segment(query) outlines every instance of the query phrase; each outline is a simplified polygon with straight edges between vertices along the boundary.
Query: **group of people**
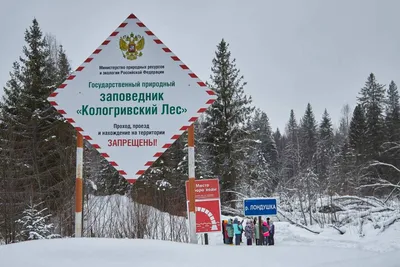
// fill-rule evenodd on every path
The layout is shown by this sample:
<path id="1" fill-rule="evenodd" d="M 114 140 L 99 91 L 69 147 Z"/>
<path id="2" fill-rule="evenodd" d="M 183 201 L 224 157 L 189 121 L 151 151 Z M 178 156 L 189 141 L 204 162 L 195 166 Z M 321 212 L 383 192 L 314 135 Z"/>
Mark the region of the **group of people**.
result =
<path id="1" fill-rule="evenodd" d="M 275 226 L 270 218 L 267 218 L 266 221 L 261 220 L 261 228 L 257 218 L 251 219 L 246 220 L 245 226 L 243 226 L 244 219 L 240 222 L 236 217 L 234 220 L 230 219 L 226 220 L 223 220 L 222 227 L 222 231 L 224 244 L 232 245 L 234 244 L 239 246 L 242 242 L 243 232 L 247 241 L 247 245 L 251 246 L 254 242 L 257 245 L 274 245 Z"/>

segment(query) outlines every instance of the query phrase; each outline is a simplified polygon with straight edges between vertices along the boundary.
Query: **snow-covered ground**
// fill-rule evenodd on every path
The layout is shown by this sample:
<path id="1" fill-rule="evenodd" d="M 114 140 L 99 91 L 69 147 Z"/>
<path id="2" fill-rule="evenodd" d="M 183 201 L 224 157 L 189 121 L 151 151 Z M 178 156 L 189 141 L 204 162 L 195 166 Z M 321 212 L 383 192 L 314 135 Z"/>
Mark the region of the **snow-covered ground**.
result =
<path id="1" fill-rule="evenodd" d="M 385 216 L 378 214 L 364 220 L 360 236 L 360 224 L 356 224 L 357 216 L 342 228 L 343 234 L 327 225 L 323 228 L 311 228 L 320 234 L 313 233 L 297 226 L 273 218 L 276 227 L 275 246 L 246 246 L 244 242 L 240 247 L 223 245 L 221 233 L 209 234 L 209 246 L 202 245 L 202 235 L 199 235 L 199 244 L 196 245 L 172 241 L 187 241 L 187 220 L 183 217 L 177 217 L 157 210 L 151 207 L 134 203 L 124 196 L 92 197 L 87 203 L 85 220 L 86 236 L 101 236 L 109 238 L 72 238 L 32 241 L 0 246 L 0 266 L 15 267 L 59 267 L 84 266 L 105 267 L 132 266 L 157 267 L 216 266 L 220 267 L 230 265 L 234 267 L 260 265 L 271 267 L 277 266 L 288 267 L 376 267 L 380 266 L 391 267 L 400 267 L 400 222 L 396 221 L 385 229 L 379 225 L 388 225 L 394 211 Z M 115 239 L 112 237 L 131 237 L 136 236 L 141 225 L 144 239 Z"/>
<path id="2" fill-rule="evenodd" d="M 334 248 L 355 249 L 372 252 L 383 253 L 397 251 L 399 254 L 399 267 L 400 267 L 400 223 L 396 223 L 382 233 L 372 228 L 368 229 L 368 234 L 363 237 L 359 237 L 358 232 L 354 229 L 349 228 L 345 234 L 341 235 L 334 228 L 326 228 L 319 234 L 315 234 L 286 222 L 274 222 L 276 230 L 275 241 L 278 247 L 287 246 L 295 246 L 318 247 Z M 222 236 L 219 232 L 213 234 L 209 234 L 209 242 L 213 245 L 218 245 L 222 244 Z M 199 242 L 201 245 L 201 236 Z"/>
<path id="3" fill-rule="evenodd" d="M 270 267 L 280 266 L 289 267 L 338 267 L 375 267 L 379 266 L 400 267 L 400 224 L 394 225 L 389 229 L 381 234 L 372 234 L 367 237 L 360 238 L 350 233 L 340 236 L 336 230 L 327 230 L 317 236 L 307 231 L 284 222 L 276 222 L 276 246 L 231 246 L 222 244 L 222 239 L 219 233 L 210 235 L 210 245 L 197 245 L 167 241 L 130 239 L 86 238 L 76 238 L 30 241 L 0 247 L 0 265 L 11 267 L 48 267 L 93 266 L 98 267 L 139 266 L 158 267 L 217 266 L 254 266 L 260 264 Z"/>

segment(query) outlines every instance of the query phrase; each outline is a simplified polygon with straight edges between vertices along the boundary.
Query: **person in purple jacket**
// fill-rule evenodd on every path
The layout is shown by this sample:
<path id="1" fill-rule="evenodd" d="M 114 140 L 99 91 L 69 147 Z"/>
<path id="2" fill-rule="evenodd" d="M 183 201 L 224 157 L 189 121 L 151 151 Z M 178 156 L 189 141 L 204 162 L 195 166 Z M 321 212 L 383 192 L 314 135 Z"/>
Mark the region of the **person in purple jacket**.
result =
<path id="1" fill-rule="evenodd" d="M 269 227 L 268 246 L 269 245 L 274 245 L 274 233 L 275 227 L 271 219 L 270 221 L 270 218 L 267 218 L 267 223 Z"/>
<path id="2" fill-rule="evenodd" d="M 245 236 L 247 240 L 247 245 L 250 246 L 252 245 L 252 241 L 254 237 L 254 225 L 252 220 L 247 220 L 245 228 Z"/>

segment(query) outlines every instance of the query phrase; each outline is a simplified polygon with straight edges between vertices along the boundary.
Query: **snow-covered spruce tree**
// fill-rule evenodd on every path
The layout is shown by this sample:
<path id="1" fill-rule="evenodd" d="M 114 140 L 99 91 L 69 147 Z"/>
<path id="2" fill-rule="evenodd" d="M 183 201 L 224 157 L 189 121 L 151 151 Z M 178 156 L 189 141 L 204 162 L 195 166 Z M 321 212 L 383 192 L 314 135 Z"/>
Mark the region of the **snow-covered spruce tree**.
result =
<path id="1" fill-rule="evenodd" d="M 13 243 L 16 238 L 16 231 L 17 231 L 14 219 L 21 211 L 20 197 L 17 193 L 22 191 L 18 186 L 20 182 L 14 178 L 19 177 L 23 177 L 22 174 L 21 168 L 15 168 L 18 166 L 22 166 L 23 163 L 20 156 L 17 152 L 20 147 L 15 139 L 14 128 L 11 124 L 6 124 L 3 119 L 3 115 L 0 121 L 0 191 L 2 192 L 0 195 L 0 203 L 2 207 L 0 210 L 0 220 L 1 222 L 0 233 L 6 244 Z M 18 97 L 22 90 L 22 86 L 19 79 L 21 68 L 19 63 L 15 62 L 13 65 L 13 70 L 10 74 L 10 79 L 4 89 L 9 91 L 9 102 L 18 101 Z M 17 115 L 17 107 L 10 107 L 8 111 L 10 117 L 13 117 Z M 7 202 L 7 206 L 3 204 Z"/>
<path id="2" fill-rule="evenodd" d="M 317 125 L 313 111 L 310 103 L 308 103 L 306 108 L 305 113 L 301 120 L 299 134 L 299 140 L 301 155 L 301 167 L 303 171 L 309 168 L 315 173 L 315 156 L 317 149 Z"/>
<path id="3" fill-rule="evenodd" d="M 305 220 L 305 213 L 308 209 L 309 217 L 309 223 L 313 224 L 312 213 L 313 206 L 316 201 L 317 194 L 320 189 L 319 187 L 320 183 L 319 178 L 316 173 L 316 163 L 317 141 L 317 125 L 313 111 L 310 103 L 308 103 L 304 115 L 301 120 L 300 125 L 299 134 L 300 160 L 300 172 L 296 178 L 294 185 L 298 196 L 301 211 Z"/>
<path id="4" fill-rule="evenodd" d="M 397 86 L 392 80 L 387 92 L 385 121 L 386 125 L 386 133 L 387 141 L 392 142 L 400 142 L 400 105 L 399 100 L 400 98 Z"/>
<path id="5" fill-rule="evenodd" d="M 399 169 L 400 165 L 400 111 L 399 94 L 397 86 L 393 81 L 391 81 L 387 93 L 385 115 L 386 137 L 386 141 L 383 145 L 383 150 L 382 161 L 394 165 Z M 398 173 L 392 168 L 386 168 L 385 173 L 389 182 L 396 184 L 398 183 Z"/>
<path id="6" fill-rule="evenodd" d="M 348 137 L 333 158 L 332 166 L 329 170 L 328 189 L 328 194 L 331 195 L 335 194 L 346 195 L 350 195 L 355 194 L 355 189 L 358 184 L 358 181 L 360 176 L 359 169 L 356 164 L 356 156 L 354 150 L 349 143 Z"/>
<path id="7" fill-rule="evenodd" d="M 168 165 L 168 174 L 168 179 L 163 179 L 158 182 L 162 184 L 166 181 L 171 184 L 169 193 L 174 196 L 179 197 L 179 201 L 185 202 L 186 197 L 185 188 L 185 183 L 188 178 L 188 133 L 186 130 L 180 137 L 171 147 L 168 151 L 168 160 L 164 162 Z M 195 159 L 196 164 L 195 167 L 195 174 L 199 168 L 198 163 L 198 151 L 196 148 Z M 195 130 L 195 141 L 198 135 Z M 200 178 L 197 175 L 196 178 Z"/>
<path id="8" fill-rule="evenodd" d="M 365 133 L 367 129 L 366 127 L 365 114 L 362 107 L 359 103 L 354 109 L 353 114 L 350 125 L 349 134 L 349 145 L 354 151 L 356 158 L 356 164 L 359 165 L 365 163 L 366 138 Z"/>
<path id="9" fill-rule="evenodd" d="M 52 223 L 49 223 L 49 219 L 51 218 L 51 214 L 47 214 L 44 212 L 48 209 L 46 208 L 39 210 L 38 207 L 44 203 L 34 204 L 31 203 L 23 212 L 21 218 L 15 221 L 20 226 L 20 231 L 17 237 L 19 241 L 35 240 L 42 239 L 48 239 L 57 238 L 61 236 L 54 233 L 54 227 Z"/>
<path id="10" fill-rule="evenodd" d="M 378 160 L 378 162 L 382 160 L 383 143 L 385 142 L 385 123 L 384 118 L 385 96 L 385 92 L 386 90 L 384 85 L 378 83 L 373 73 L 371 73 L 368 78 L 364 86 L 361 90 L 358 100 L 365 112 L 366 131 L 364 132 L 365 140 L 365 151 L 364 156 L 367 163 Z M 373 184 L 375 179 L 379 177 L 385 176 L 385 170 L 380 166 L 374 166 L 374 167 L 366 169 L 363 179 L 360 181 L 362 185 Z M 364 188 L 361 194 L 370 195 L 379 192 L 371 188 Z"/>
<path id="11" fill-rule="evenodd" d="M 257 142 L 258 146 L 261 151 L 271 167 L 275 167 L 277 163 L 277 159 L 278 155 L 276 144 L 273 135 L 269 120 L 267 114 L 259 109 L 257 109 L 253 118 L 251 122 L 251 129 L 256 140 L 261 142 Z"/>
<path id="12" fill-rule="evenodd" d="M 283 135 L 281 133 L 278 127 L 274 133 L 273 131 L 273 135 L 274 141 L 276 145 L 278 157 L 278 162 L 281 162 L 282 156 L 284 149 L 284 148 L 286 144 L 286 137 Z"/>
<path id="13" fill-rule="evenodd" d="M 339 126 L 337 130 L 336 128 L 334 139 L 335 137 L 335 144 L 339 147 L 341 147 L 345 143 L 347 138 L 348 138 L 350 126 L 352 112 L 350 108 L 349 104 L 344 104 L 341 110 L 341 116 L 339 122 Z"/>
<path id="14" fill-rule="evenodd" d="M 335 153 L 334 140 L 334 136 L 333 132 L 332 123 L 328 113 L 325 108 L 319 128 L 317 147 L 316 156 L 316 173 L 321 183 L 321 184 L 327 182 L 328 176 L 329 167 L 331 166 Z"/>
<path id="15" fill-rule="evenodd" d="M 300 171 L 300 159 L 301 161 L 299 138 L 299 127 L 293 109 L 290 112 L 289 120 L 286 126 L 285 133 L 286 139 L 286 143 L 282 155 L 282 170 L 281 175 L 279 181 L 279 187 L 281 191 L 291 187 L 293 185 L 293 181 Z"/>
<path id="16" fill-rule="evenodd" d="M 286 172 L 284 164 L 284 150 L 287 144 L 287 140 L 286 136 L 281 134 L 281 133 L 278 127 L 274 133 L 273 131 L 273 138 L 275 143 L 278 156 L 277 155 L 276 175 L 276 186 L 279 187 L 280 183 L 284 180 L 283 177 L 284 177 Z"/>
<path id="17" fill-rule="evenodd" d="M 46 99 L 50 94 L 69 74 L 70 68 L 62 47 L 55 51 L 43 36 L 37 20 L 33 19 L 32 25 L 25 33 L 26 45 L 23 46 L 23 55 L 18 62 L 15 62 L 11 78 L 4 89 L 4 94 L 1 105 L 0 116 L 2 127 L 7 131 L 2 131 L 0 135 L 7 133 L 6 136 L 2 136 L 0 146 L 5 154 L 14 155 L 15 159 L 11 160 L 7 166 L 13 172 L 8 172 L 7 179 L 13 179 L 11 192 L 18 198 L 13 198 L 12 202 L 19 203 L 14 212 L 22 212 L 23 206 L 31 197 L 36 201 L 44 200 L 51 211 L 56 214 L 60 211 L 70 210 L 71 199 L 73 195 L 73 186 L 68 186 L 75 176 L 73 167 L 74 155 L 73 129 L 49 103 Z"/>
<path id="18" fill-rule="evenodd" d="M 245 179 L 246 183 L 245 187 L 246 189 L 246 195 L 253 196 L 270 196 L 273 192 L 277 184 L 276 173 L 277 175 L 277 151 L 275 141 L 272 136 L 272 132 L 267 114 L 258 109 L 256 109 L 253 117 L 250 123 L 248 132 L 252 133 L 253 137 L 256 141 L 248 152 L 249 153 L 247 157 L 248 161 L 247 165 L 247 175 Z"/>
<path id="19" fill-rule="evenodd" d="M 395 83 L 392 80 L 388 88 L 386 97 L 383 105 L 379 106 L 380 109 L 383 106 L 385 107 L 384 122 L 384 133 L 381 141 L 380 139 L 381 147 L 380 153 L 375 158 L 371 158 L 372 161 L 377 160 L 384 163 L 382 164 L 374 164 L 370 165 L 369 179 L 363 179 L 363 185 L 368 184 L 380 184 L 384 183 L 391 184 L 389 183 L 398 184 L 399 181 L 397 169 L 400 164 L 400 156 L 399 152 L 400 136 L 399 130 L 400 130 L 400 113 L 399 95 L 397 87 Z M 392 195 L 394 188 L 391 186 L 386 187 L 378 186 L 370 186 L 368 190 L 362 190 L 372 194 L 387 194 Z M 378 97 L 381 97 L 382 91 L 385 91 L 382 84 L 379 88 L 379 83 L 376 87 L 380 89 Z M 378 114 L 379 108 L 375 106 L 376 114 Z M 378 128 L 376 124 L 374 128 Z M 378 142 L 378 138 L 376 138 L 376 142 Z M 367 123 L 368 121 L 368 115 L 367 117 Z M 382 182 L 383 179 L 386 182 Z"/>
<path id="20" fill-rule="evenodd" d="M 204 122 L 202 116 L 194 123 L 194 130 L 195 152 L 195 173 L 196 179 L 206 179 L 215 178 L 212 173 L 211 169 L 209 167 L 209 159 L 207 154 L 205 150 L 207 148 L 204 144 Z M 188 175 L 188 154 L 187 131 L 183 133 L 182 143 L 184 148 L 180 156 L 181 160 L 178 165 L 178 169 L 183 175 L 185 181 L 187 181 Z"/>
<path id="21" fill-rule="evenodd" d="M 374 74 L 372 72 L 366 81 L 365 86 L 361 90 L 359 95 L 358 100 L 365 112 L 366 124 L 366 128 L 368 130 L 364 133 L 366 141 L 367 140 L 365 148 L 365 155 L 367 160 L 379 160 L 380 157 L 379 154 L 382 150 L 381 146 L 385 139 L 384 109 L 385 101 L 385 86 L 377 82 Z"/>
<path id="22" fill-rule="evenodd" d="M 196 171 L 196 178 L 199 179 L 215 178 L 215 177 L 210 167 L 211 166 L 210 157 L 207 152 L 207 144 L 204 139 L 205 138 L 204 129 L 205 125 L 203 115 L 195 123 L 195 149 Z M 186 159 L 186 166 L 187 164 L 187 156 Z"/>
<path id="23" fill-rule="evenodd" d="M 236 198 L 234 191 L 241 182 L 243 176 L 242 172 L 245 168 L 246 161 L 244 157 L 249 149 L 251 134 L 245 131 L 245 123 L 249 121 L 250 116 L 254 109 L 251 105 L 252 99 L 245 95 L 244 88 L 246 84 L 236 66 L 235 59 L 231 59 L 231 54 L 228 43 L 223 39 L 218 45 L 213 61 L 211 80 L 208 84 L 210 88 L 214 90 L 218 97 L 211 107 L 206 111 L 204 127 L 204 141 L 207 145 L 207 152 L 210 157 L 211 169 L 216 176 L 221 179 L 221 197 L 223 204 L 235 207 L 234 201 Z"/>
<path id="24" fill-rule="evenodd" d="M 57 66 L 56 79 L 57 83 L 61 83 L 62 82 L 68 77 L 71 72 L 71 68 L 65 51 L 62 45 L 60 45 L 57 50 L 57 56 L 56 61 L 55 61 Z"/>
<path id="25" fill-rule="evenodd" d="M 56 147 L 58 170 L 59 174 L 57 183 L 53 188 L 55 192 L 51 201 L 54 204 L 48 203 L 54 218 L 57 218 L 57 230 L 64 236 L 71 236 L 74 232 L 73 212 L 75 180 L 76 170 L 75 166 L 76 148 L 76 131 L 65 118 L 53 110 L 52 117 L 54 113 L 56 120 L 54 123 L 54 137 L 52 146 Z M 62 45 L 51 47 L 46 38 L 46 44 L 49 48 L 51 57 L 56 67 L 56 76 L 55 74 L 56 87 L 63 83 L 71 73 L 71 68 L 65 51 Z"/>

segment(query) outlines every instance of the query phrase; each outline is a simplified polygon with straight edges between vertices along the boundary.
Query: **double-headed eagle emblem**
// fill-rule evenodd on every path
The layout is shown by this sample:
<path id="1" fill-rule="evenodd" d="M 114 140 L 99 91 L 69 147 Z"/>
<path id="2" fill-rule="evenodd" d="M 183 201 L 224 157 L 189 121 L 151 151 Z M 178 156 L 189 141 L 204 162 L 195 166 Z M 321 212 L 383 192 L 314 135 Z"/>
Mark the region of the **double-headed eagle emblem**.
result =
<path id="1" fill-rule="evenodd" d="M 136 35 L 132 33 L 129 35 L 125 35 L 121 37 L 120 38 L 119 42 L 119 46 L 124 58 L 125 58 L 129 60 L 135 60 L 143 55 L 142 51 L 144 47 L 145 44 L 145 40 L 143 36 L 139 35 Z"/>

